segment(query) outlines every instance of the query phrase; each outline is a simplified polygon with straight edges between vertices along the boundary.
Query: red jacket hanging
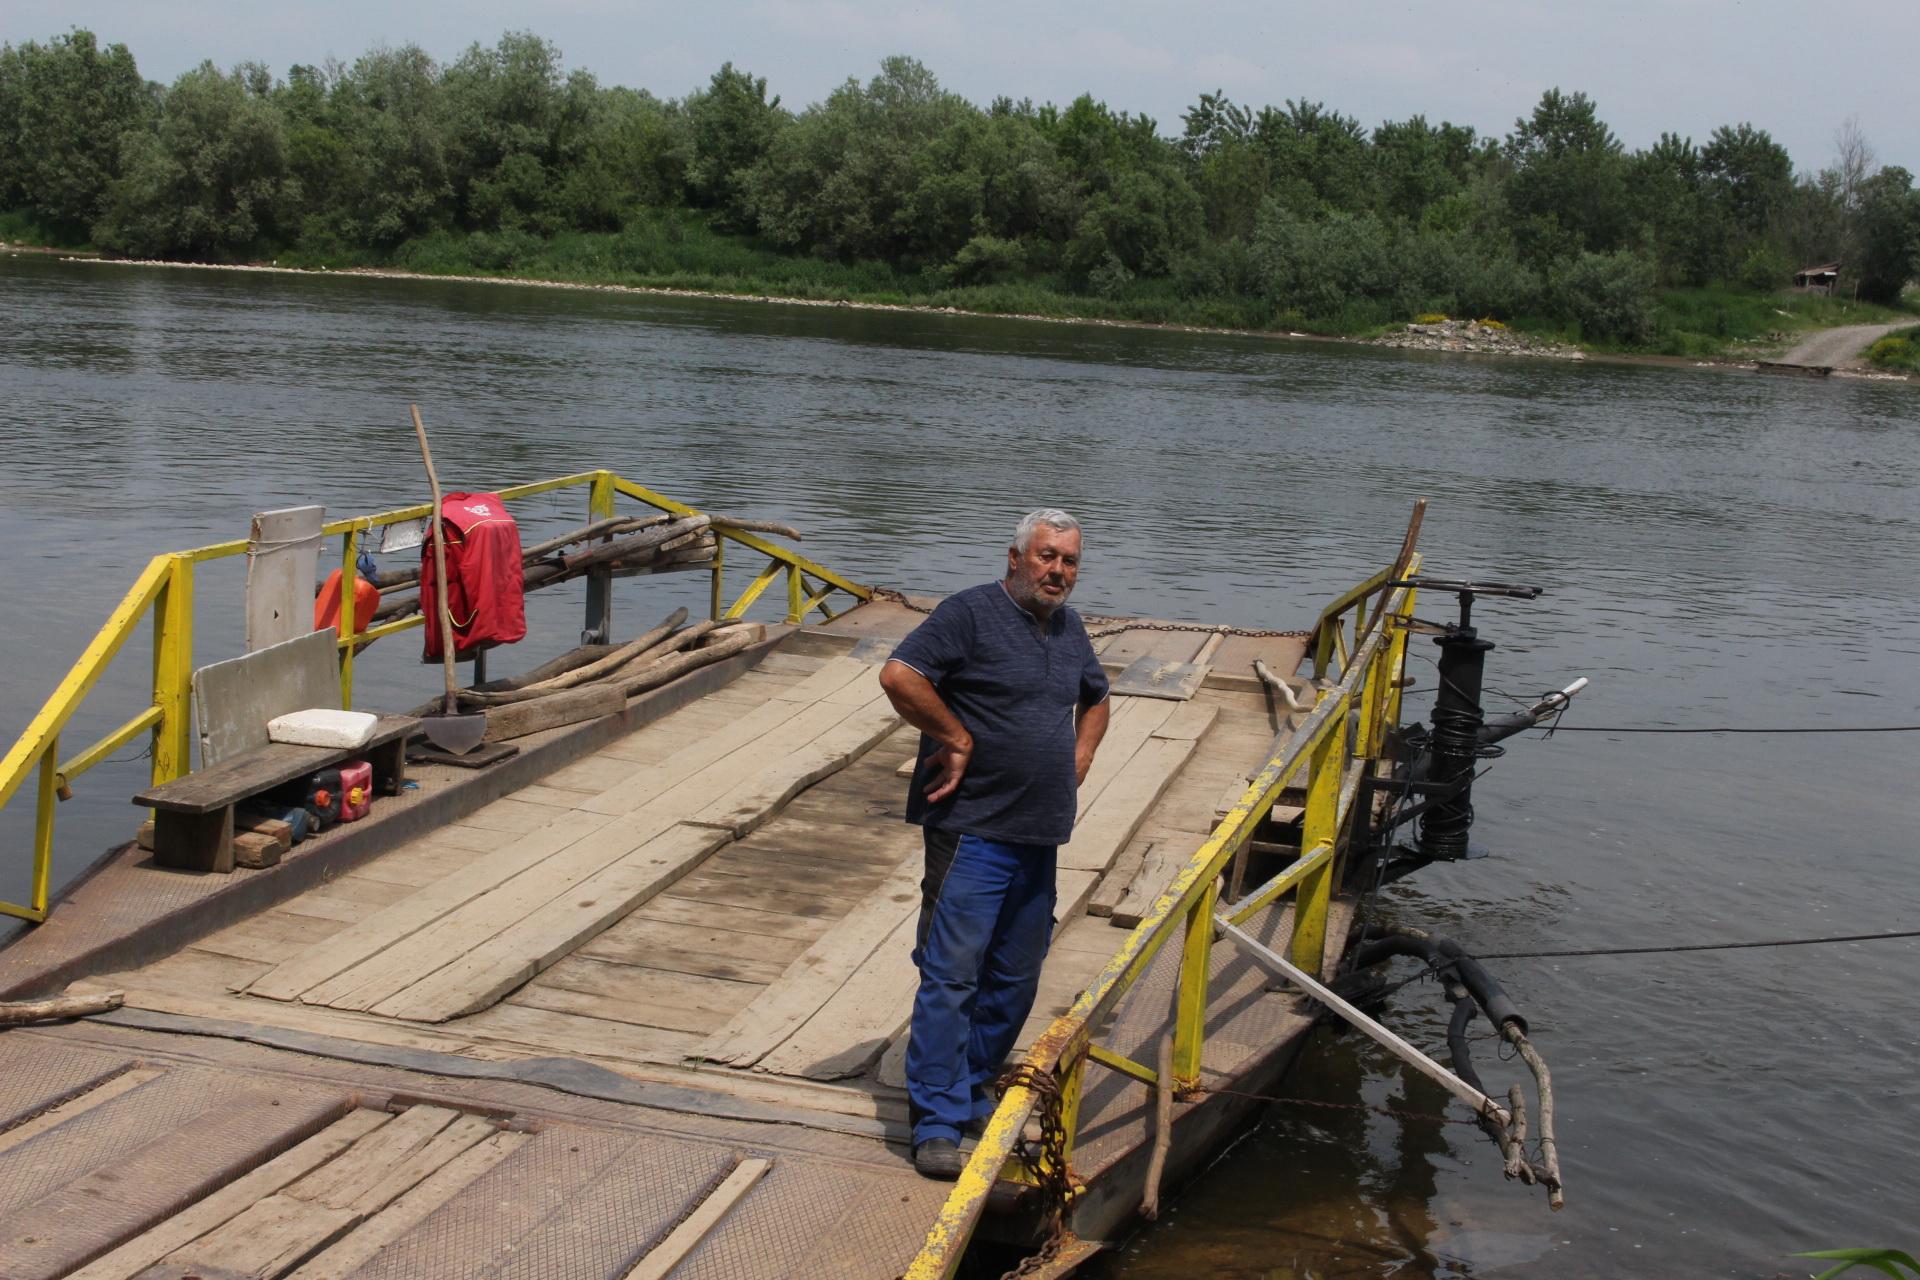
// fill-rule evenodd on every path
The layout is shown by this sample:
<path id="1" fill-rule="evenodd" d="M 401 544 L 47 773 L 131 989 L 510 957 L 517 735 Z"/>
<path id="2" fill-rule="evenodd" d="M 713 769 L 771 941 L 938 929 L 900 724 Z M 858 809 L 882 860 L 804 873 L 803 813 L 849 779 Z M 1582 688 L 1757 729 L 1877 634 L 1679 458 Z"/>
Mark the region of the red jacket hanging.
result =
<path id="1" fill-rule="evenodd" d="M 466 658 L 481 650 L 521 640 L 526 634 L 521 543 L 515 522 L 497 493 L 446 493 L 441 508 L 451 618 L 454 630 L 456 658 Z M 433 541 L 430 534 L 422 549 L 421 603 L 427 621 L 423 660 L 431 663 L 441 659 L 441 634 L 436 607 Z"/>

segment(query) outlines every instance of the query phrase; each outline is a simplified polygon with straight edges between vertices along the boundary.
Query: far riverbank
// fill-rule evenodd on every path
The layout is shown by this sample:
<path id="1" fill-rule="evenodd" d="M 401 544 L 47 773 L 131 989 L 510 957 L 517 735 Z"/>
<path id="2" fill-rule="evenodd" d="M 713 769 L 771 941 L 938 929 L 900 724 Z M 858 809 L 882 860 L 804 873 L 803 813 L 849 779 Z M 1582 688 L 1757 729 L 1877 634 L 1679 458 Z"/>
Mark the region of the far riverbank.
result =
<path id="1" fill-rule="evenodd" d="M 107 265 L 157 269 L 361 278 L 369 279 L 515 286 L 596 293 L 929 315 L 967 316 L 1172 333 L 1208 334 L 1332 344 L 1385 346 L 1434 352 L 1530 359 L 1575 359 L 1623 365 L 1752 372 L 1756 361 L 1777 356 L 1789 345 L 1787 339 L 1735 355 L 1697 357 L 1614 350 L 1531 336 L 1505 326 L 1408 324 L 1354 334 L 1336 334 L 1100 316 L 845 297 L 817 298 L 778 293 L 568 279 L 511 274 L 445 273 L 378 267 L 285 266 L 277 263 L 211 264 L 186 261 L 115 258 L 88 252 L 19 245 L 0 245 L 0 252 L 53 256 Z M 1842 376 L 1911 381 L 1899 374 L 1842 371 Z"/>

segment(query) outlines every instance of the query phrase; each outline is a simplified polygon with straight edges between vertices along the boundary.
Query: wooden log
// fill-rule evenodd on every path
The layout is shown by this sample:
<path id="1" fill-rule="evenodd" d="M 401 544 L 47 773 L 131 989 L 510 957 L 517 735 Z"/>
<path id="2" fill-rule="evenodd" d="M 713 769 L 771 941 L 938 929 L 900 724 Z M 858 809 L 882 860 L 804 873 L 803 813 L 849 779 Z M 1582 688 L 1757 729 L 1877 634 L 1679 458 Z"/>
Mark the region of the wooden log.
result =
<path id="1" fill-rule="evenodd" d="M 65 996 L 33 1001 L 0 1002 L 0 1027 L 12 1027 L 47 1021 L 88 1016 L 119 1008 L 124 1003 L 124 993 L 115 991 L 106 993 Z"/>
<path id="2" fill-rule="evenodd" d="M 526 701 L 486 709 L 487 723 L 482 742 L 497 742 L 526 736 L 533 733 L 618 713 L 625 708 L 626 695 L 616 687 L 591 685 L 580 689 L 564 690 Z"/>
<path id="3" fill-rule="evenodd" d="M 764 631 L 757 635 L 752 628 L 728 628 L 725 637 L 707 646 L 667 657 L 651 664 L 643 670 L 618 677 L 610 685 L 629 698 L 647 690 L 661 686 L 693 670 L 722 660 L 749 647 L 764 637 Z"/>
<path id="4" fill-rule="evenodd" d="M 590 644 L 578 646 L 518 676 L 487 681 L 474 687 L 479 691 L 494 692 L 522 688 L 562 674 L 606 656 L 621 646 L 613 644 Z"/>
<path id="5" fill-rule="evenodd" d="M 687 619 L 688 612 L 683 606 L 654 628 L 596 660 L 541 681 L 523 684 L 513 690 L 491 691 L 471 690 L 459 691 L 462 701 L 493 705 L 525 701 L 593 681 L 662 647 L 662 643 L 676 638 L 675 629 Z M 692 629 L 701 636 L 715 624 L 703 623 Z"/>
<path id="6" fill-rule="evenodd" d="M 738 517 L 721 514 L 712 514 L 713 525 L 753 532 L 771 533 L 795 541 L 803 540 L 801 532 L 792 526 L 780 522 Z"/>
<path id="7" fill-rule="evenodd" d="M 277 865 L 288 846 L 276 841 L 273 837 L 249 831 L 237 832 L 232 840 L 236 866 L 251 869 L 264 869 Z"/>
<path id="8" fill-rule="evenodd" d="M 665 571 L 711 563 L 713 553 L 711 536 L 703 532 L 685 534 L 660 545 L 630 549 L 608 562 L 593 561 L 576 564 L 567 560 L 540 560 L 525 564 L 522 574 L 522 590 L 527 592 L 569 581 L 596 567 L 607 568 L 616 575 Z M 383 599 L 370 622 L 360 621 L 361 627 L 390 621 L 418 612 L 418 595 L 406 594 Z M 404 590 L 412 590 L 418 585 L 411 583 Z"/>
<path id="9" fill-rule="evenodd" d="M 687 535 L 702 532 L 711 525 L 711 518 L 704 516 L 694 516 L 675 521 L 566 557 L 564 563 L 567 572 L 572 573 L 594 566 L 628 558 L 638 552 L 661 548 Z"/>

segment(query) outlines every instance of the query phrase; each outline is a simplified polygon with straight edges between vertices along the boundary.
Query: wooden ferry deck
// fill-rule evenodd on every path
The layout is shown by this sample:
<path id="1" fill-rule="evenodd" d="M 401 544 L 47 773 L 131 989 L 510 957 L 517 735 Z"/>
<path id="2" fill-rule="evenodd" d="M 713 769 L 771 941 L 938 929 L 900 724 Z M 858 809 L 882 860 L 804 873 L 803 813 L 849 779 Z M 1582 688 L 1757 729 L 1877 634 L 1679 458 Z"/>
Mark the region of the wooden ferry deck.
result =
<path id="1" fill-rule="evenodd" d="M 950 1188 L 912 1173 L 900 1065 L 915 976 L 909 957 L 919 903 L 920 833 L 900 820 L 916 735 L 894 716 L 874 678 L 890 646 L 919 620 L 913 607 L 876 599 L 823 626 L 803 628 L 659 702 L 652 722 L 586 751 L 560 749 L 579 729 L 550 731 L 512 792 L 490 799 L 487 771 L 419 767 L 419 790 L 389 802 L 392 833 L 361 856 L 328 856 L 357 834 L 349 827 L 302 846 L 277 868 L 225 877 L 160 872 L 130 849 L 91 877 L 41 930 L 0 951 L 0 993 L 125 991 L 126 1008 L 98 1019 L 0 1036 L 0 1276 L 725 1277 L 895 1276 L 913 1257 Z M 1143 627 L 1104 640 L 1103 661 L 1190 661 L 1210 640 L 1212 675 L 1188 701 L 1122 696 L 1062 857 L 1056 938 L 1023 1046 L 1063 1012 L 1126 938 L 1123 929 L 1190 858 L 1288 726 L 1250 669 L 1296 670 L 1303 641 Z M 1309 1023 L 1224 942 L 1215 946 L 1203 1078 L 1237 1089 L 1280 1071 Z M 1094 1070 L 1082 1106 L 1074 1169 L 1117 1220 L 1139 1179 L 1103 1176 L 1145 1156 L 1150 1094 L 1121 1074 Z M 1166 1032 L 1180 955 L 1167 947 L 1122 1004 L 1105 1042 L 1145 1062 Z M 1287 938 L 1289 906 L 1254 919 L 1256 937 Z M 465 794 L 455 821 L 424 816 Z"/>

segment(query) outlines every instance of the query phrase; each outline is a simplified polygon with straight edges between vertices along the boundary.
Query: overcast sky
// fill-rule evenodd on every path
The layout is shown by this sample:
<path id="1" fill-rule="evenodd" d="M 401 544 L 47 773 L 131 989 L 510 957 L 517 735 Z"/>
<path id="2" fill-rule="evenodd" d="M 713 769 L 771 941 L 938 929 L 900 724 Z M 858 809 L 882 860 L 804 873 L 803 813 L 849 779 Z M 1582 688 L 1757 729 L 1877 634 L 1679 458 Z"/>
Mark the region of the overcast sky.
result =
<path id="1" fill-rule="evenodd" d="M 249 0 L 9 0 L 0 10 L 0 40 L 46 39 L 77 25 L 131 48 L 147 78 L 167 81 L 207 57 L 224 67 L 242 60 L 262 60 L 282 74 L 291 63 L 352 58 L 373 45 L 416 43 L 444 61 L 509 29 L 530 29 L 559 45 L 570 68 L 586 68 L 603 80 L 678 98 L 728 60 L 765 78 L 789 107 L 815 102 L 849 76 L 867 79 L 887 54 L 907 53 L 931 67 L 945 86 L 983 105 L 999 94 L 1063 103 L 1084 92 L 1157 119 L 1163 132 L 1179 133 L 1181 111 L 1213 88 L 1253 106 L 1302 98 L 1320 101 L 1368 125 L 1420 113 L 1500 136 L 1551 87 L 1586 91 L 1628 148 L 1650 145 L 1664 129 L 1703 141 L 1717 125 L 1750 121 L 1787 147 L 1799 171 L 1830 163 L 1835 129 L 1853 115 L 1882 161 L 1920 172 L 1920 3 L 1904 0 L 1810 6 L 1775 0 L 1540 0 L 1396 4 L 1225 0 L 1178 5 L 1121 0 L 1092 4 L 1008 3 L 1004 0 L 915 5 L 904 0 L 753 0 L 747 3 L 650 3 L 633 0 L 552 0 L 538 6 L 501 0 L 323 0 L 296 5 Z"/>

